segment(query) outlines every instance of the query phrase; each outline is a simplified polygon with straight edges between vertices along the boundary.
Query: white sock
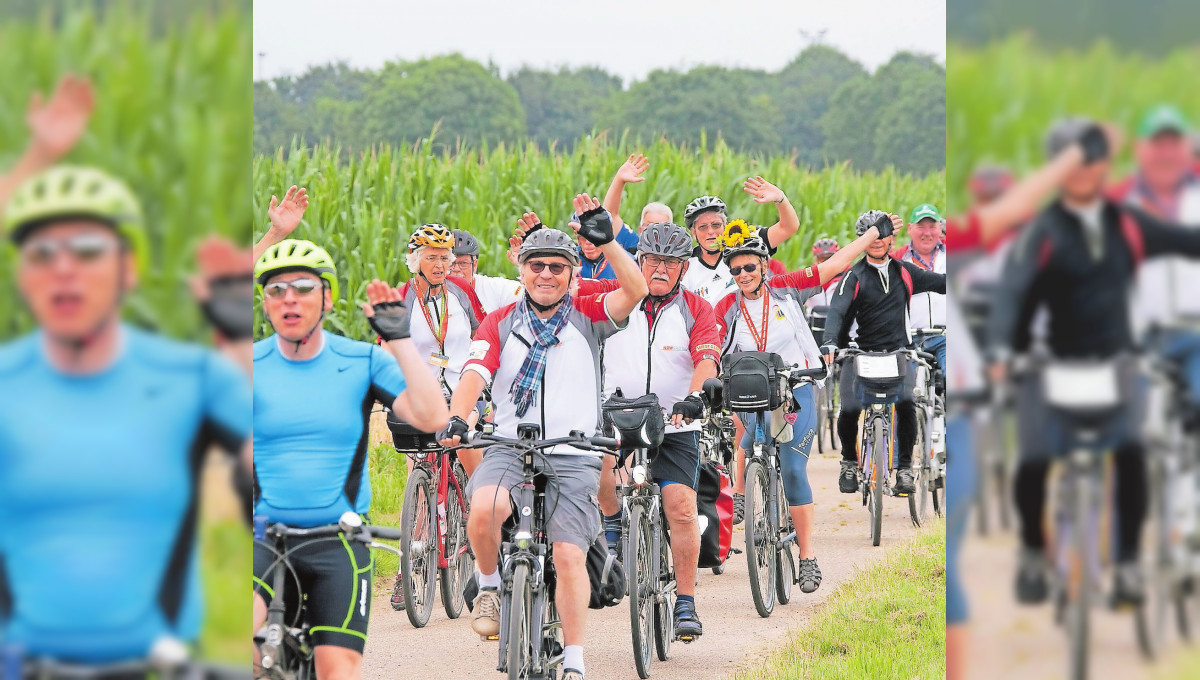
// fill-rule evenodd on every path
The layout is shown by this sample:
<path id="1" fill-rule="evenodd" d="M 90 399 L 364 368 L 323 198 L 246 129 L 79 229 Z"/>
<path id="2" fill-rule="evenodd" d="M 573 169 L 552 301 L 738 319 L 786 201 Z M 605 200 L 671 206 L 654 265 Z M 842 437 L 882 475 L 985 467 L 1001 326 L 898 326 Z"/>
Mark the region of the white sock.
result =
<path id="1" fill-rule="evenodd" d="M 481 589 L 485 588 L 489 588 L 498 590 L 502 585 L 502 580 L 499 574 L 498 569 L 490 574 L 484 574 L 480 571 L 478 572 L 478 584 Z"/>
<path id="2" fill-rule="evenodd" d="M 580 645 L 569 645 L 564 648 L 564 652 L 563 669 L 575 669 L 581 673 L 585 673 L 583 654 L 583 647 Z"/>

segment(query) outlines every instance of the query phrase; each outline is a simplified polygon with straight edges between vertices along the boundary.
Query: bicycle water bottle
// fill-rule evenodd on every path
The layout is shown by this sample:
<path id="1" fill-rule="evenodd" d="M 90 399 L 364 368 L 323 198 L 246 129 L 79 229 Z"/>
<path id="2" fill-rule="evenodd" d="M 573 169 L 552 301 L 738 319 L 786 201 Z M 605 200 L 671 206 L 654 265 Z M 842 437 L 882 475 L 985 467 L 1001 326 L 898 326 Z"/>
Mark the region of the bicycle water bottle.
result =
<path id="1" fill-rule="evenodd" d="M 934 455 L 945 453 L 945 415 L 939 415 L 934 417 L 931 432 L 931 439 Z"/>
<path id="2" fill-rule="evenodd" d="M 444 536 L 447 532 L 446 519 L 446 506 L 444 500 L 439 500 L 437 507 L 439 528 L 440 534 Z"/>
<path id="3" fill-rule="evenodd" d="M 265 533 L 268 521 L 267 515 L 254 515 L 253 520 L 253 536 L 255 540 L 261 541 L 265 539 Z"/>

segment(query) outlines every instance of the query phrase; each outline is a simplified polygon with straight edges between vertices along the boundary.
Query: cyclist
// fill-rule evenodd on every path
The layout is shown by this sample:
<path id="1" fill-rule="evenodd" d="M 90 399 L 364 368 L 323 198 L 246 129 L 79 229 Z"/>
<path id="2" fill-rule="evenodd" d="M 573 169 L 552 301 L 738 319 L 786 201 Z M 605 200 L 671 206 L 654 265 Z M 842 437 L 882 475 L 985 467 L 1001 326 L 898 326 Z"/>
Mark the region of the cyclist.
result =
<path id="1" fill-rule="evenodd" d="M 822 284 L 822 290 L 807 299 L 804 304 L 806 313 L 811 314 L 812 309 L 819 306 L 828 307 L 832 299 L 830 291 L 842 277 L 841 272 Z M 814 259 L 814 264 L 819 265 L 837 253 L 840 247 L 836 239 L 825 237 L 816 240 L 812 248 Z"/>
<path id="2" fill-rule="evenodd" d="M 697 244 L 689 261 L 689 269 L 681 284 L 683 288 L 699 295 L 714 306 L 736 286 L 722 257 L 718 240 L 722 235 L 728 222 L 725 202 L 714 196 L 701 196 L 689 203 L 684 211 L 685 224 L 692 234 Z M 799 217 L 784 192 L 759 176 L 745 180 L 742 188 L 754 197 L 756 203 L 775 203 L 781 219 L 772 226 L 759 228 L 758 236 L 768 247 L 771 254 L 788 238 L 795 234 L 799 227 Z"/>
<path id="3" fill-rule="evenodd" d="M 461 379 L 451 401 L 452 416 L 442 443 L 454 446 L 468 430 L 467 417 L 486 384 L 492 383 L 496 434 L 515 439 L 519 422 L 536 421 L 546 439 L 567 436 L 571 430 L 596 432 L 600 421 L 599 344 L 625 325 L 631 312 L 647 293 L 647 286 L 635 263 L 615 240 L 611 219 L 596 200 L 581 193 L 573 202 L 581 220 L 571 226 L 605 255 L 616 272 L 619 288 L 599 296 L 575 295 L 581 261 L 569 235 L 546 227 L 529 232 L 518 251 L 525 297 L 487 317 L 478 332 Z M 601 530 L 597 500 L 601 462 L 598 456 L 560 445 L 551 451 L 553 481 L 547 485 L 547 506 L 554 509 L 547 522 L 557 580 L 555 600 L 562 623 L 564 642 L 564 680 L 580 680 L 584 677 L 583 642 L 590 585 L 584 557 Z M 477 560 L 479 592 L 473 604 L 472 629 L 482 637 L 498 634 L 500 574 L 497 559 L 502 525 L 511 513 L 509 490 L 521 481 L 519 456 L 512 448 L 490 447 L 467 485 L 471 508 L 468 528 L 470 543 Z"/>
<path id="4" fill-rule="evenodd" d="M 200 579 L 196 540 L 201 454 L 213 443 L 250 464 L 250 387 L 245 374 L 216 352 L 149 333 L 121 323 L 121 310 L 147 258 L 141 203 L 123 182 L 98 169 L 61 165 L 30 176 L 9 194 L 2 229 L 18 251 L 15 263 L 17 286 L 37 326 L 35 331 L 0 346 L 0 380 L 6 396 L 0 415 L 0 526 L 0 633 L 0 638 L 30 654 L 86 665 L 146 657 L 156 642 L 165 637 L 195 643 L 201 623 Z"/>
<path id="5" fill-rule="evenodd" d="M 1135 153 L 1138 164 L 1136 173 L 1109 192 L 1113 200 L 1142 209 L 1162 219 L 1192 224 L 1200 222 L 1200 178 L 1193 172 L 1187 119 L 1174 107 L 1163 104 L 1148 111 L 1141 122 Z M 1150 334 L 1149 340 L 1165 356 L 1177 362 L 1185 370 L 1193 409 L 1192 427 L 1200 426 L 1200 300 L 1190 293 L 1200 280 L 1200 264 L 1177 257 L 1167 257 L 1148 262 L 1140 269 L 1132 310 L 1136 329 Z"/>
<path id="6" fill-rule="evenodd" d="M 924 270 L 946 274 L 946 250 L 942 237 L 942 229 L 944 221 L 934 205 L 926 203 L 914 208 L 910 215 L 908 229 L 911 242 L 894 253 L 893 257 L 915 265 Z M 914 293 L 909 304 L 909 322 L 912 329 L 939 327 L 946 328 L 946 295 L 936 293 Z M 925 339 L 921 349 L 937 356 L 939 368 L 944 375 L 946 367 L 946 336 L 935 336 Z"/>
<path id="7" fill-rule="evenodd" d="M 466 230 L 453 229 L 454 241 L 452 252 L 454 260 L 449 269 L 451 275 L 462 278 L 475 293 L 485 314 L 489 313 L 517 300 L 522 289 L 519 282 L 500 277 L 486 276 L 478 273 L 478 263 L 480 248 L 478 240 Z"/>
<path id="8" fill-rule="evenodd" d="M 649 161 L 644 155 L 635 153 L 630 155 L 624 164 L 617 171 L 604 198 L 603 205 L 613 218 L 615 227 L 622 224 L 619 213 L 623 191 L 626 184 L 642 182 L 646 179 L 640 175 L 648 168 Z M 639 233 L 650 224 L 659 223 L 673 223 L 673 213 L 669 206 L 659 202 L 649 202 L 642 208 L 638 229 Z M 636 251 L 638 243 L 634 242 L 632 250 Z M 630 249 L 623 241 L 622 245 Z"/>
<path id="9" fill-rule="evenodd" d="M 308 241 L 277 238 L 293 231 L 304 211 L 291 190 L 277 209 L 272 199 L 272 228 L 255 249 L 262 252 L 253 274 L 263 293 L 263 314 L 276 332 L 254 344 L 254 431 L 256 496 L 255 515 L 300 528 L 336 524 L 344 512 L 368 513 L 372 495 L 366 463 L 370 405 L 378 400 L 420 430 L 433 431 L 445 425 L 448 414 L 440 383 L 410 337 L 408 313 L 397 290 L 377 280 L 369 283 L 363 310 L 387 349 L 327 332 L 322 326 L 338 295 L 337 269 L 327 251 Z M 370 549 L 356 542 L 294 539 L 289 546 L 291 562 L 296 568 L 313 643 L 318 677 L 359 677 L 366 634 L 372 583 Z M 274 553 L 256 543 L 254 554 L 253 631 L 266 620 Z"/>
<path id="10" fill-rule="evenodd" d="M 913 347 L 908 322 L 908 305 L 912 295 L 924 292 L 945 293 L 946 276 L 925 270 L 915 265 L 889 257 L 895 236 L 890 235 L 873 241 L 866 249 L 866 256 L 849 269 L 838 286 L 826 323 L 823 342 L 827 361 L 832 362 L 835 349 L 848 346 L 850 323 L 858 323 L 856 340 L 860 349 L 871 352 L 887 352 Z M 858 492 L 857 465 L 858 419 L 863 407 L 856 397 L 856 376 L 854 370 L 842 370 L 840 383 L 841 411 L 838 420 L 838 434 L 843 446 L 839 490 L 844 493 Z M 896 408 L 898 456 L 896 492 L 914 493 L 912 473 L 909 467 L 916 434 L 916 419 L 911 381 L 907 381 Z M 890 217 L 877 209 L 861 214 L 856 223 L 856 231 L 860 236 L 867 233 L 872 224 L 884 224 Z"/>
<path id="11" fill-rule="evenodd" d="M 662 493 L 664 513 L 670 526 L 672 558 L 677 574 L 695 574 L 699 556 L 699 531 L 696 489 L 700 462 L 698 433 L 705 410 L 700 395 L 704 380 L 717 377 L 719 366 L 719 338 L 712 307 L 700 297 L 679 287 L 692 251 L 691 236 L 683 227 L 669 223 L 654 223 L 641 230 L 637 259 L 649 292 L 638 313 L 631 314 L 628 326 L 605 342 L 603 365 L 604 391 L 607 395 L 619 388 L 625 397 L 632 398 L 653 392 L 662 404 L 671 406 L 671 420 L 659 450 L 652 454 L 650 470 Z M 697 637 L 704 631 L 695 607 L 695 579 L 684 577 L 676 579 L 675 630 L 681 636 Z M 612 467 L 605 465 L 601 475 L 599 502 L 610 550 L 614 550 L 620 535 L 621 515 Z M 615 281 L 581 285 L 581 293 L 615 290 Z"/>
<path id="12" fill-rule="evenodd" d="M 766 268 L 770 250 L 762 238 L 741 233 L 724 238 L 722 256 L 736 283 L 737 290 L 726 295 L 718 304 L 715 311 L 724 355 L 736 351 L 768 351 L 780 355 L 787 364 L 811 369 L 821 365 L 820 351 L 800 307 L 804 300 L 820 291 L 822 281 L 844 271 L 878 236 L 879 230 L 873 225 L 859 237 L 823 263 L 781 276 L 768 276 Z M 803 592 L 812 593 L 820 586 L 821 574 L 812 544 L 813 498 L 806 469 L 817 426 L 815 387 L 811 383 L 795 388 L 793 438 L 781 448 L 779 459 L 790 513 L 796 528 L 800 559 L 800 584 Z M 758 424 L 752 414 L 747 420 L 738 451 L 738 471 L 745 471 L 744 453 L 750 449 Z M 740 473 L 736 484 L 744 498 L 745 476 Z M 893 225 L 890 221 L 885 229 L 889 234 Z"/>
<path id="13" fill-rule="evenodd" d="M 1103 195 L 1110 164 L 1110 143 L 1101 125 L 1077 117 L 1053 124 L 1046 138 L 1047 155 L 1054 156 L 1071 144 L 1083 147 L 1085 164 L 1068 175 L 1057 200 L 1041 211 L 1014 248 L 1002 278 L 1004 286 L 993 307 L 991 356 L 993 378 L 1003 377 L 1008 356 L 1029 347 L 1029 316 L 1040 307 L 1047 310 L 1049 319 L 1048 347 L 1055 357 L 1111 360 L 1119 363 L 1131 382 L 1133 378 L 1129 354 L 1133 351 L 1129 297 L 1141 259 L 1171 254 L 1200 257 L 1200 231 L 1165 222 L 1139 209 L 1114 203 Z M 1047 476 L 1052 459 L 1066 451 L 1068 426 L 1044 406 L 1036 375 L 1030 375 L 1020 387 L 1019 407 L 1024 411 L 1023 420 L 1038 427 L 1022 427 L 1021 458 L 1016 474 L 1016 501 L 1021 524 L 1020 566 L 1016 582 L 1017 599 L 1023 603 L 1043 602 L 1048 595 L 1042 524 Z M 1138 404 L 1127 401 L 1119 417 L 1108 421 L 1104 440 L 1113 444 L 1118 522 L 1114 603 L 1136 605 L 1141 601 L 1144 583 L 1137 563 L 1140 533 L 1146 515 L 1148 496 Z"/>

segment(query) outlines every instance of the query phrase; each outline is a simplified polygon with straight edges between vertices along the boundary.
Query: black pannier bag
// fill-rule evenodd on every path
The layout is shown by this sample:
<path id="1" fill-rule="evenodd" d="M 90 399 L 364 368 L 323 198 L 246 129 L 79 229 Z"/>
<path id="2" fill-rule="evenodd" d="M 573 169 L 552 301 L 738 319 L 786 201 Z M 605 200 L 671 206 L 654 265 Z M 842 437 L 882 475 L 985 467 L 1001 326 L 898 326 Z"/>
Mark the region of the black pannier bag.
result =
<path id="1" fill-rule="evenodd" d="M 426 452 L 439 450 L 440 446 L 435 434 L 422 431 L 400 419 L 392 411 L 388 410 L 386 415 L 388 428 L 391 432 L 394 446 L 398 452 L 408 454 L 422 454 Z"/>
<path id="2" fill-rule="evenodd" d="M 856 398 L 863 404 L 894 403 L 907 397 L 907 393 L 911 388 L 911 361 L 903 350 L 889 353 L 866 353 L 855 356 L 853 360 Z"/>
<path id="3" fill-rule="evenodd" d="M 611 427 L 613 434 L 619 441 L 621 449 L 626 450 L 641 448 L 656 449 L 662 444 L 665 432 L 665 428 L 663 412 L 656 395 L 649 394 L 632 399 L 622 397 L 619 391 L 605 401 L 602 408 L 606 426 Z"/>
<path id="4" fill-rule="evenodd" d="M 774 353 L 751 351 L 731 353 L 724 362 L 723 389 L 725 405 L 730 412 L 746 412 L 773 411 L 783 405 L 786 391 L 781 372 L 787 366 L 780 356 Z"/>

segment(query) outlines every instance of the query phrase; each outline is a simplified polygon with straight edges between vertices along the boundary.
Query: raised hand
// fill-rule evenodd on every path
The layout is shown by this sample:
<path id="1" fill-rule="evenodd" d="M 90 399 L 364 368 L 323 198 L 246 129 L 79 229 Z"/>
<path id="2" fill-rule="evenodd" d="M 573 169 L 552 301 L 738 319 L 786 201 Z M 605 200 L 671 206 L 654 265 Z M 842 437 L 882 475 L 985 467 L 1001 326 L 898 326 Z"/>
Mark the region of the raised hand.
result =
<path id="1" fill-rule="evenodd" d="M 197 256 L 200 274 L 190 280 L 191 289 L 208 321 L 227 339 L 238 340 L 251 337 L 253 330 L 253 304 L 252 281 L 253 262 L 249 251 L 237 249 L 232 242 L 220 236 L 210 236 L 198 247 Z"/>
<path id="2" fill-rule="evenodd" d="M 646 180 L 642 175 L 648 167 L 649 163 L 647 157 L 642 154 L 635 153 L 630 155 L 623 165 L 617 171 L 616 178 L 620 181 L 626 183 L 639 183 Z"/>
<path id="3" fill-rule="evenodd" d="M 410 318 L 409 311 L 403 303 L 400 291 L 376 278 L 367 285 L 368 302 L 362 305 L 363 311 L 375 332 L 386 341 L 406 339 L 410 337 Z"/>
<path id="4" fill-rule="evenodd" d="M 72 149 L 82 136 L 94 109 L 94 94 L 90 81 L 82 77 L 67 75 L 61 79 L 49 101 L 44 101 L 40 92 L 35 92 L 31 98 L 26 119 L 32 134 L 34 148 L 51 162 L 60 158 Z"/>
<path id="5" fill-rule="evenodd" d="M 271 222 L 271 232 L 280 239 L 285 238 L 298 226 L 308 206 L 308 197 L 304 188 L 298 188 L 294 185 L 288 189 L 282 201 L 278 201 L 276 196 L 272 195 L 268 210 L 268 215 Z"/>
<path id="6" fill-rule="evenodd" d="M 601 206 L 599 201 L 584 194 L 578 194 L 572 202 L 579 222 L 570 224 L 577 234 L 593 245 L 599 247 L 611 242 L 615 239 L 612 220 L 608 213 Z"/>
<path id="7" fill-rule="evenodd" d="M 778 203 L 783 201 L 786 197 L 783 191 L 760 176 L 756 176 L 747 179 L 743 185 L 744 191 L 752 195 L 756 203 Z"/>

